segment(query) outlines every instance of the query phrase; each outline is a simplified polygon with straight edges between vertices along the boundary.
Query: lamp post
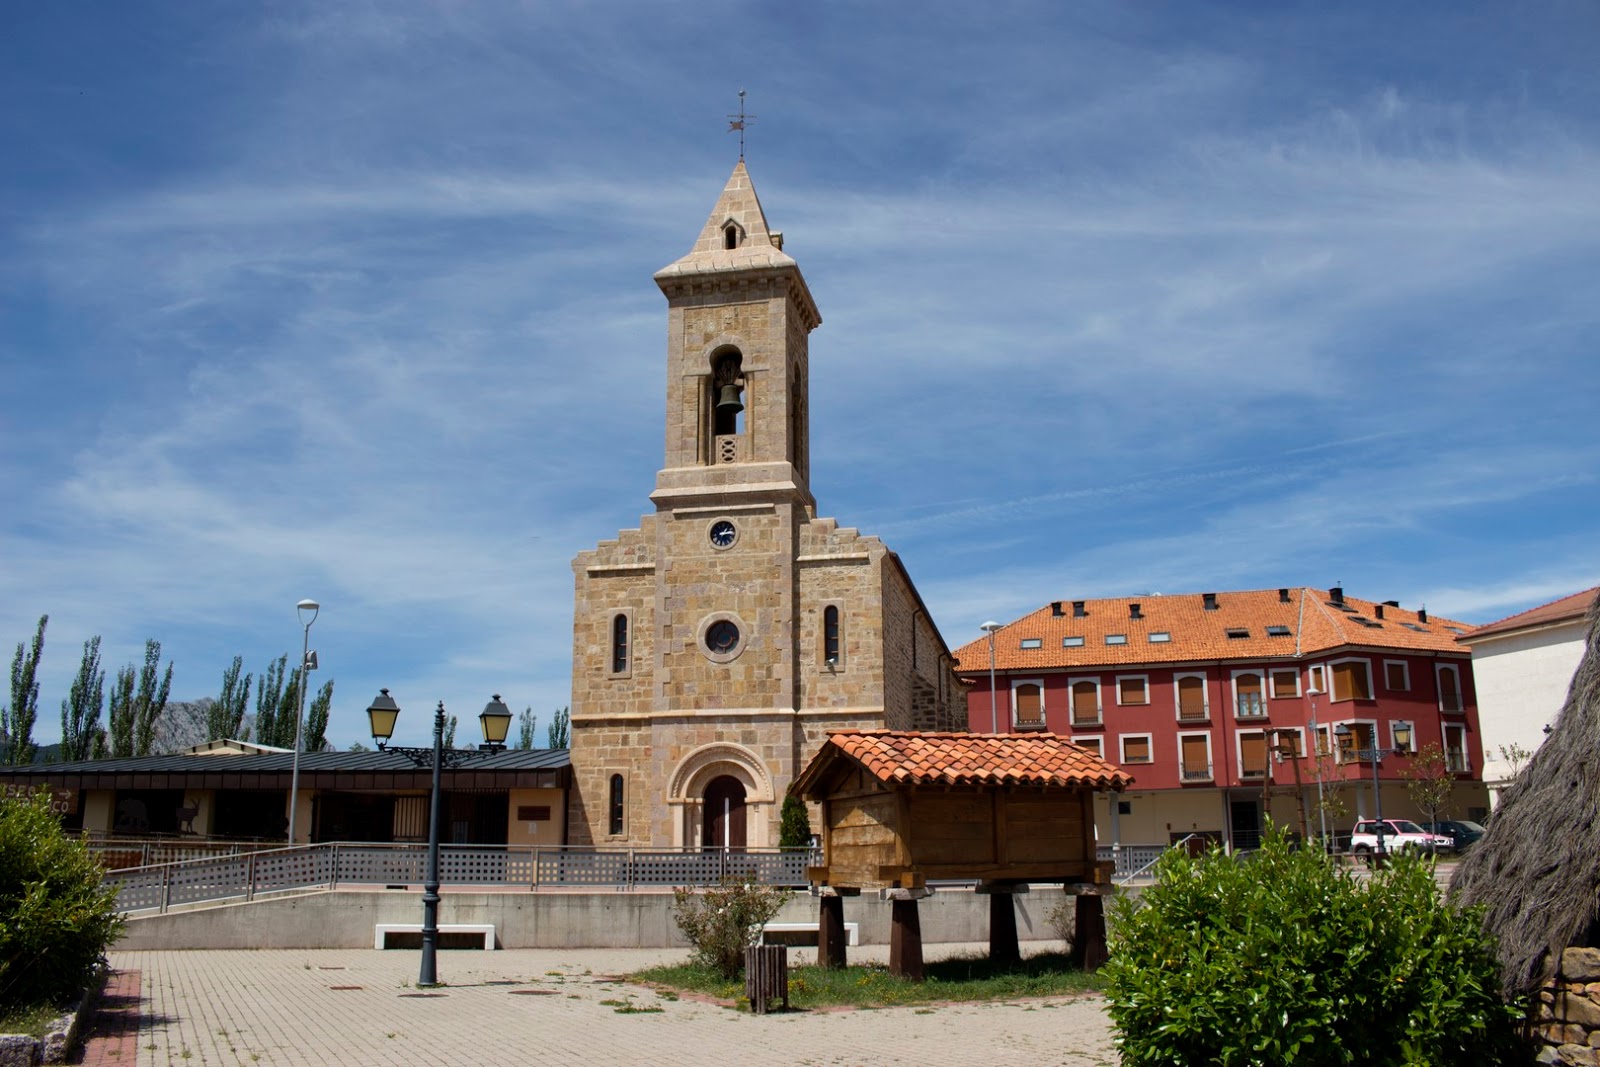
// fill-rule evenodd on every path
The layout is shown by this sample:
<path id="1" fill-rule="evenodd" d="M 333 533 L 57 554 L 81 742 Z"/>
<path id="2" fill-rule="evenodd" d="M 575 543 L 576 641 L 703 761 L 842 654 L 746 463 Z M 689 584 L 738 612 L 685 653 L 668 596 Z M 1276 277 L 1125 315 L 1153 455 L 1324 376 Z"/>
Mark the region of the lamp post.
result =
<path id="1" fill-rule="evenodd" d="M 997 700 L 996 695 L 995 660 L 995 632 L 1001 628 L 1001 624 L 991 620 L 981 624 L 981 629 L 988 633 L 988 641 L 990 664 L 991 698 L 991 732 L 998 734 Z"/>
<path id="2" fill-rule="evenodd" d="M 1317 717 L 1317 698 L 1324 692 L 1313 684 L 1308 690 L 1311 708 L 1310 729 L 1312 748 L 1318 753 L 1316 766 L 1317 772 L 1318 806 L 1321 838 L 1324 852 L 1328 851 L 1328 832 L 1324 790 L 1325 768 L 1324 764 L 1325 756 L 1317 747 L 1319 739 L 1319 729 Z"/>
<path id="3" fill-rule="evenodd" d="M 1374 804 L 1375 820 L 1377 824 L 1376 845 L 1374 852 L 1375 863 L 1381 863 L 1386 853 L 1384 842 L 1384 826 L 1381 805 L 1381 789 L 1379 781 L 1379 769 L 1382 758 L 1391 755 L 1406 754 L 1410 749 L 1412 728 L 1410 722 L 1400 721 L 1392 724 L 1393 746 L 1385 748 L 1377 747 L 1358 749 L 1354 752 L 1357 759 L 1370 761 L 1373 769 Z M 1335 734 L 1342 739 L 1355 737 L 1355 731 L 1345 722 L 1335 727 Z M 1375 746 L 1377 726 L 1373 724 L 1373 741 Z"/>
<path id="4" fill-rule="evenodd" d="M 303 626 L 303 648 L 301 670 L 299 676 L 297 717 L 292 768 L 287 846 L 292 847 L 296 841 L 298 783 L 306 689 L 310 664 L 309 629 L 319 613 L 320 606 L 316 600 L 304 599 L 297 604 L 297 614 Z"/>
<path id="5" fill-rule="evenodd" d="M 503 750 L 512 715 L 497 693 L 479 716 L 485 742 L 477 750 L 443 749 L 446 714 L 441 700 L 436 707 L 432 747 L 388 746 L 400 709 L 387 690 L 382 688 L 368 709 L 371 732 L 379 750 L 401 754 L 417 767 L 432 766 L 429 833 L 423 901 L 422 952 L 418 988 L 438 986 L 436 956 L 438 935 L 439 871 L 442 768 L 488 757 Z"/>

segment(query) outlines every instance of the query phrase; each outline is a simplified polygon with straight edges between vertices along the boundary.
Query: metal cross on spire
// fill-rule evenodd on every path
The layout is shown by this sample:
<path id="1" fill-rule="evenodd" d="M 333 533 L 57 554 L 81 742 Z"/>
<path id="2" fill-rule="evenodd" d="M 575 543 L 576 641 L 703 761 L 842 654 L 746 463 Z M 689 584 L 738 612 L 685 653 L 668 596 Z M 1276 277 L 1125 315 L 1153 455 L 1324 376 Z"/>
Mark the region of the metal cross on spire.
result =
<path id="1" fill-rule="evenodd" d="M 756 116 L 745 113 L 745 101 L 746 91 L 741 88 L 738 93 L 740 100 L 740 110 L 736 115 L 731 113 L 727 116 L 730 121 L 729 132 L 738 131 L 740 135 L 739 159 L 743 162 L 745 154 L 745 131 L 747 122 L 755 120 Z"/>

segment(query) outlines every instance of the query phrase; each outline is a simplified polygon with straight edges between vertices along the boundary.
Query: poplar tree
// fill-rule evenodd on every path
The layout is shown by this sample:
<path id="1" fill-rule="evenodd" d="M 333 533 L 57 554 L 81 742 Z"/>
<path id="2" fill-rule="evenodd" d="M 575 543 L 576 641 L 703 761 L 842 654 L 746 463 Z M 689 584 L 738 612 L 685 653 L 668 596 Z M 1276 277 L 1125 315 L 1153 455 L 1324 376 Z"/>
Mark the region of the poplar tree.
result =
<path id="1" fill-rule="evenodd" d="M 531 750 L 534 746 L 534 736 L 536 728 L 536 717 L 532 711 L 531 706 L 527 706 L 519 715 L 518 720 L 519 731 L 517 741 L 513 748 L 524 750 Z"/>
<path id="2" fill-rule="evenodd" d="M 94 755 L 95 743 L 101 732 L 100 721 L 103 712 L 105 673 L 100 664 L 100 636 L 96 635 L 85 642 L 78 672 L 61 707 L 62 738 L 60 756 L 61 762 L 73 762 L 91 759 Z"/>
<path id="3" fill-rule="evenodd" d="M 220 698 L 208 709 L 206 725 L 206 740 L 232 739 L 245 740 L 247 731 L 244 725 L 253 674 L 245 673 L 241 681 L 243 656 L 235 656 L 230 667 L 224 671 Z"/>
<path id="4" fill-rule="evenodd" d="M 552 722 L 547 727 L 548 749 L 564 749 L 568 747 L 570 722 L 570 707 L 564 707 L 554 713 Z"/>
<path id="5" fill-rule="evenodd" d="M 11 702 L 3 717 L 4 733 L 9 742 L 5 751 L 5 762 L 16 767 L 31 764 L 37 746 L 33 743 L 32 732 L 37 716 L 38 689 L 37 668 L 42 652 L 44 632 L 48 622 L 48 615 L 42 615 L 39 620 L 31 649 L 19 641 L 11 670 Z"/>
<path id="6" fill-rule="evenodd" d="M 109 707 L 109 755 L 114 758 L 149 755 L 154 742 L 156 723 L 167 706 L 174 666 L 169 662 L 163 676 L 160 670 L 160 642 L 148 638 L 145 644 L 145 660 L 141 669 L 130 664 L 118 670 L 112 691 Z"/>
<path id="7" fill-rule="evenodd" d="M 284 693 L 284 677 L 287 661 L 287 652 L 269 664 L 265 672 L 257 679 L 255 731 L 256 741 L 263 745 L 274 746 L 278 735 L 277 720 Z"/>
<path id="8" fill-rule="evenodd" d="M 328 747 L 325 734 L 330 715 L 334 681 L 331 679 L 320 688 L 308 709 L 303 739 L 304 751 L 311 752 L 319 752 Z"/>

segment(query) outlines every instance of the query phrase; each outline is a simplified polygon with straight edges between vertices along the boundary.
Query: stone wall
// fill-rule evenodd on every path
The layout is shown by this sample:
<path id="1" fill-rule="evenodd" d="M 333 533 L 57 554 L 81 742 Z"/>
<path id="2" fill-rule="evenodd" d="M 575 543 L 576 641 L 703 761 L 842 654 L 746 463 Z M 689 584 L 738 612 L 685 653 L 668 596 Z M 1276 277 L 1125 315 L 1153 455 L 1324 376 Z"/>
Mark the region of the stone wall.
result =
<path id="1" fill-rule="evenodd" d="M 1540 993 L 1533 1032 L 1540 1045 L 1538 1062 L 1542 1064 L 1562 1064 L 1586 1067 L 1600 1067 L 1600 949 L 1576 947 L 1563 951 L 1559 973 Z"/>

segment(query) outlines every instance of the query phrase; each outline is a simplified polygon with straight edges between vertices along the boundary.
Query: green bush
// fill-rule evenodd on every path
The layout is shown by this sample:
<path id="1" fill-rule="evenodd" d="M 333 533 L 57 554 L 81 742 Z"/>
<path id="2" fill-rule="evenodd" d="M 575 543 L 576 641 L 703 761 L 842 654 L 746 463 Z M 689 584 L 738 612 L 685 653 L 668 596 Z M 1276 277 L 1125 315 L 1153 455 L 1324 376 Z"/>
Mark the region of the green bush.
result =
<path id="1" fill-rule="evenodd" d="M 115 889 L 102 884 L 102 869 L 81 841 L 66 835 L 50 809 L 48 795 L 42 792 L 30 798 L 0 798 L 0 1013 L 35 1005 L 68 1003 L 85 990 L 106 950 L 119 934 L 123 923 L 115 908 Z"/>
<path id="2" fill-rule="evenodd" d="M 790 896 L 790 891 L 761 884 L 748 876 L 741 880 L 726 879 L 721 885 L 698 892 L 684 888 L 674 889 L 674 921 L 694 948 L 693 961 L 716 970 L 724 978 L 735 978 L 743 971 L 743 949 L 759 942 L 762 926 L 773 918 Z"/>
<path id="3" fill-rule="evenodd" d="M 1519 1038 L 1519 1012 L 1499 999 L 1497 965 L 1476 913 L 1457 911 L 1441 901 L 1429 859 L 1404 855 L 1364 882 L 1318 852 L 1291 849 L 1282 832 L 1271 832 L 1259 852 L 1233 857 L 1216 850 L 1198 858 L 1170 849 L 1157 864 L 1157 883 L 1136 900 L 1120 898 L 1111 906 L 1110 959 L 1101 972 L 1125 1065 L 1411 1065 L 1439 1066 L 1532 1063 L 1531 1049 Z"/>
<path id="4" fill-rule="evenodd" d="M 812 833 L 809 821 L 809 813 L 804 801 L 793 794 L 785 797 L 781 810 L 779 845 L 784 848 L 798 848 L 810 846 Z"/>

